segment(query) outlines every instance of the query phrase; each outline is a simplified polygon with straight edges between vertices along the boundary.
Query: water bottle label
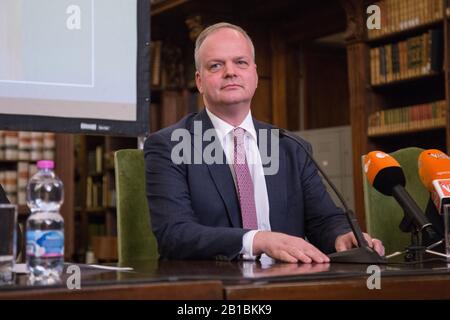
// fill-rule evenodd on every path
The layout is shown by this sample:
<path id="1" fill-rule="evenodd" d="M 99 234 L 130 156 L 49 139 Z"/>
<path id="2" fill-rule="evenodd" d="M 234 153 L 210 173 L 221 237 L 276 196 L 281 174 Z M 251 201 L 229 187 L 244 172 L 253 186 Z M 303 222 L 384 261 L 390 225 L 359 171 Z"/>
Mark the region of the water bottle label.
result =
<path id="1" fill-rule="evenodd" d="M 30 256 L 46 258 L 55 257 L 62 257 L 64 254 L 64 237 L 63 232 L 54 230 L 48 231 L 32 230 L 27 232 L 27 255 Z"/>

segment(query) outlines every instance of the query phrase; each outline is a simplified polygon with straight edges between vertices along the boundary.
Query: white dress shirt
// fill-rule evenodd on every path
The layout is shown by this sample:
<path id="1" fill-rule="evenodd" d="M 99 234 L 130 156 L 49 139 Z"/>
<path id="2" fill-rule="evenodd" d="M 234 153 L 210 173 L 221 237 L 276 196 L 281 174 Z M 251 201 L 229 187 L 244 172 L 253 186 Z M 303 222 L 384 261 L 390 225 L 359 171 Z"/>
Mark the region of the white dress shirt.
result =
<path id="1" fill-rule="evenodd" d="M 256 211 L 258 224 L 258 230 L 252 230 L 244 234 L 243 239 L 243 245 L 241 253 L 245 259 L 255 259 L 252 249 L 254 236 L 259 231 L 271 231 L 269 216 L 269 202 L 265 178 L 261 159 L 257 143 L 257 137 L 250 110 L 248 114 L 239 127 L 245 129 L 244 141 L 245 151 L 250 173 L 253 180 Z M 218 117 L 206 108 L 206 111 L 215 129 L 218 138 L 221 143 L 223 149 L 233 177 L 236 187 L 236 179 L 234 170 L 232 165 L 234 149 L 233 131 L 234 127 Z"/>

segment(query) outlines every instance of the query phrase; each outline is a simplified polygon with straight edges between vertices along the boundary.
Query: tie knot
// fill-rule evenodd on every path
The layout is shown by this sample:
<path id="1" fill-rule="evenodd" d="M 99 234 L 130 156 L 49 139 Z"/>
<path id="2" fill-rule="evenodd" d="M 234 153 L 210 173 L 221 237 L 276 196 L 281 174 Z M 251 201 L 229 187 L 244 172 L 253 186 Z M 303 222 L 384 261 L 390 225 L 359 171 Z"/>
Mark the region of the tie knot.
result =
<path id="1" fill-rule="evenodd" d="M 233 130 L 234 136 L 238 138 L 238 139 L 243 137 L 245 132 L 245 129 L 241 128 L 242 127 L 238 127 Z"/>
<path id="2" fill-rule="evenodd" d="M 243 146 L 244 144 L 244 137 L 245 129 L 241 128 L 242 127 L 238 127 L 234 129 L 233 132 L 234 137 L 235 145 L 244 147 Z"/>

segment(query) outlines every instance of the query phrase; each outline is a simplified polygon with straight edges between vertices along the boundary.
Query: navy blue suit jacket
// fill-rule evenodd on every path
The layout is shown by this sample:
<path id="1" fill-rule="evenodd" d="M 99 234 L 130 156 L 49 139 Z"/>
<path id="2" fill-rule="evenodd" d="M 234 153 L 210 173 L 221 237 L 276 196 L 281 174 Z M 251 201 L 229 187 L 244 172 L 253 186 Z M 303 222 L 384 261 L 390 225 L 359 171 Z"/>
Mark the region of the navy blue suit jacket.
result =
<path id="1" fill-rule="evenodd" d="M 146 167 L 147 195 L 153 231 L 156 236 L 161 257 L 171 259 L 235 259 L 242 249 L 242 237 L 248 230 L 243 229 L 239 204 L 229 164 L 174 164 L 171 159 L 172 148 L 180 142 L 170 140 L 175 129 L 187 129 L 194 149 L 194 121 L 201 121 L 203 130 L 212 129 L 213 125 L 205 110 L 197 114 L 190 114 L 174 125 L 152 134 L 146 140 L 144 150 Z M 279 169 L 276 175 L 265 175 L 269 201 L 271 230 L 305 238 L 326 253 L 335 252 L 334 243 L 337 236 L 351 230 L 342 210 L 336 207 L 328 194 L 314 165 L 299 146 L 289 138 L 280 138 L 279 151 Z M 255 130 L 275 128 L 273 126 L 254 120 Z M 203 150 L 209 142 L 202 142 Z"/>

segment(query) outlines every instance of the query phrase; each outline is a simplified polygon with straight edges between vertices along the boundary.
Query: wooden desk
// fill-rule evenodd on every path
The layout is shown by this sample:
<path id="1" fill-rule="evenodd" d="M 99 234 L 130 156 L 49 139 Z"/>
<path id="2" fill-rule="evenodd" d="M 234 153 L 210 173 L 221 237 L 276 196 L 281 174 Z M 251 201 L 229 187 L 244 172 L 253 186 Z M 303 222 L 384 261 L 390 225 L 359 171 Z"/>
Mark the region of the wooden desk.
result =
<path id="1" fill-rule="evenodd" d="M 406 277 L 389 277 L 381 280 L 381 290 L 374 289 L 368 290 L 366 283 L 367 278 L 300 282 L 280 283 L 252 285 L 233 285 L 225 286 L 225 298 L 232 300 L 288 300 L 292 299 L 325 300 L 354 300 L 395 299 L 450 299 L 450 276 L 410 276 Z"/>
<path id="2" fill-rule="evenodd" d="M 225 294 L 225 299 L 236 300 L 245 300 L 252 299 L 257 300 L 326 299 L 340 300 L 375 299 L 450 299 L 450 270 L 444 262 L 434 261 L 420 265 L 410 265 L 402 264 L 380 265 L 380 289 L 369 289 L 367 282 L 374 284 L 369 277 L 373 274 L 367 270 L 368 265 L 355 265 L 333 264 L 328 267 L 317 265 L 304 268 L 303 272 L 296 277 L 287 280 L 282 278 L 266 281 L 262 278 L 258 282 L 243 284 L 235 284 L 231 283 L 224 286 Z"/>
<path id="3" fill-rule="evenodd" d="M 0 299 L 83 299 L 87 300 L 96 299 L 131 299 L 166 300 L 185 300 L 189 299 L 200 300 L 223 300 L 223 286 L 221 280 L 196 279 L 192 280 L 186 279 L 179 279 L 161 274 L 158 270 L 159 261 L 149 261 L 144 263 L 135 263 L 133 267 L 136 271 L 130 272 L 103 270 L 84 265 L 79 265 L 81 273 L 81 289 L 68 289 L 67 283 L 69 278 L 72 274 L 63 273 L 60 283 L 55 285 L 29 285 L 27 275 L 17 276 L 14 285 L 0 286 Z M 69 265 L 65 264 L 65 272 Z"/>
<path id="4" fill-rule="evenodd" d="M 128 299 L 135 300 L 187 300 L 191 299 L 198 300 L 219 300 L 223 299 L 223 287 L 220 281 L 186 281 L 174 283 L 167 282 L 161 283 L 131 283 L 112 285 L 99 284 L 94 286 L 83 287 L 79 290 L 74 289 L 70 290 L 66 288 L 32 288 L 25 290 L 0 291 L 0 299 L 51 299 L 76 300 L 80 299 L 85 300 L 101 300 L 106 299 L 110 300 L 119 299 L 124 300 Z"/>
<path id="5" fill-rule="evenodd" d="M 419 265 L 388 265 L 380 266 L 381 274 L 381 289 L 367 289 L 367 279 L 371 274 L 367 273 L 367 265 L 321 264 L 265 264 L 258 262 L 185 261 L 154 261 L 150 262 L 129 264 L 135 270 L 132 272 L 104 271 L 81 265 L 82 276 L 81 290 L 69 290 L 66 285 L 67 275 L 63 277 L 62 283 L 58 285 L 37 287 L 28 285 L 25 276 L 17 277 L 15 285 L 0 286 L 0 299 L 149 299 L 172 300 L 229 299 L 236 300 L 247 299 L 260 300 L 295 299 L 450 299 L 450 271 L 446 263 L 436 262 Z"/>

